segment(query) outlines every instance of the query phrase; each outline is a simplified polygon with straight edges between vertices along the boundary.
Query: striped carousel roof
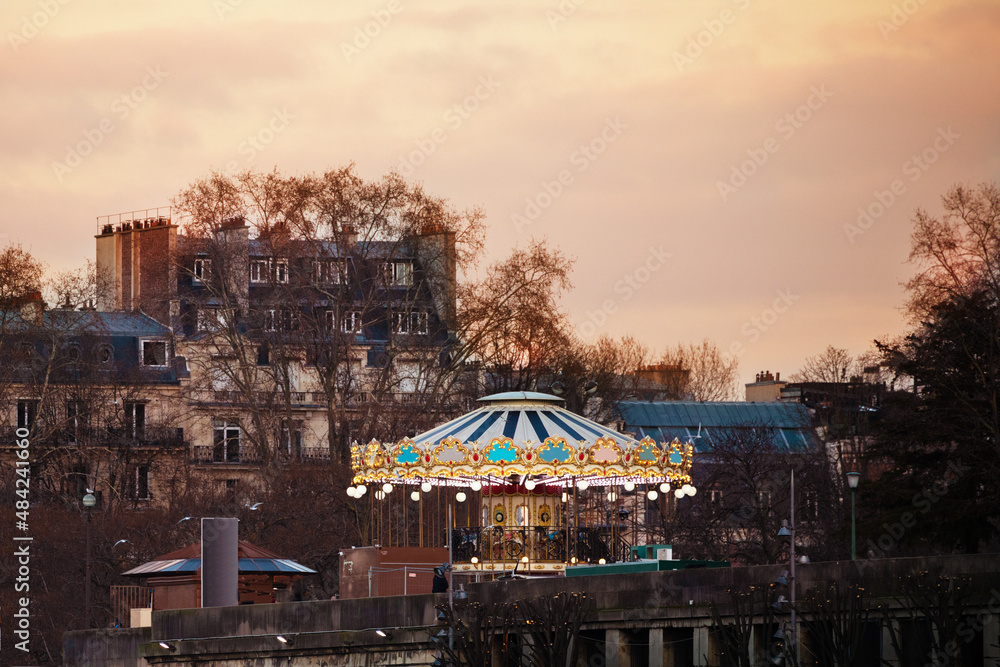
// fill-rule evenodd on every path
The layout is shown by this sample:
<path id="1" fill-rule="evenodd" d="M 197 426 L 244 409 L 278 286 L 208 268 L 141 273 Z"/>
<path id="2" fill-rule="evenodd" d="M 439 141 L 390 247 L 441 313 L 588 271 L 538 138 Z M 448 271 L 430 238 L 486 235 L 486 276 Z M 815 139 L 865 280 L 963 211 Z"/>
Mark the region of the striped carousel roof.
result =
<path id="1" fill-rule="evenodd" d="M 515 443 L 542 443 L 549 438 L 562 438 L 574 445 L 593 445 L 598 438 L 614 438 L 620 445 L 635 444 L 634 440 L 618 432 L 575 414 L 557 405 L 562 399 L 552 395 L 534 392 L 505 392 L 478 399 L 486 405 L 474 411 L 414 437 L 413 442 L 423 445 L 436 446 L 446 439 L 455 439 L 462 443 L 489 443 L 496 438 L 509 439 Z"/>
<path id="2" fill-rule="evenodd" d="M 670 482 L 690 482 L 692 446 L 676 441 L 659 445 L 649 437 L 639 441 L 568 411 L 556 404 L 563 400 L 553 395 L 530 392 L 508 392 L 480 398 L 483 407 L 412 438 L 385 444 L 375 441 L 352 447 L 352 464 L 355 474 L 354 483 L 467 485 L 473 482 L 500 483 L 514 475 L 533 478 L 542 483 L 564 485 L 581 478 L 597 484 L 611 484 L 626 478 L 649 483 Z"/>

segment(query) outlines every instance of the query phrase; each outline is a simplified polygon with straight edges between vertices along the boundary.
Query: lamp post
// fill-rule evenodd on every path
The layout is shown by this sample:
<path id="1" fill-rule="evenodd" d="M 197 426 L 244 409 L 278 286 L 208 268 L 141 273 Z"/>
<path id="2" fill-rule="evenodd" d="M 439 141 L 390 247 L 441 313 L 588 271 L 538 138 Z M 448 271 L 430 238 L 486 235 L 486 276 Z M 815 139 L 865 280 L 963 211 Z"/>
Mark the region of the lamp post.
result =
<path id="1" fill-rule="evenodd" d="M 85 581 L 85 625 L 88 630 L 91 626 L 91 509 L 96 503 L 96 498 L 92 493 L 88 492 L 82 499 L 82 503 L 85 509 L 86 515 L 86 530 Z"/>
<path id="2" fill-rule="evenodd" d="M 790 491 L 791 496 L 789 521 L 782 521 L 782 526 L 777 535 L 790 537 L 790 574 L 788 584 L 790 595 L 790 616 L 789 649 L 793 654 L 797 654 L 796 639 L 796 592 L 795 569 L 796 562 L 795 553 L 795 529 L 794 512 L 795 506 L 794 483 L 794 468 L 791 472 Z"/>
<path id="3" fill-rule="evenodd" d="M 856 560 L 856 525 L 855 502 L 855 492 L 859 482 L 860 477 L 860 473 L 856 472 L 849 472 L 845 474 L 851 491 L 852 510 L 851 508 L 851 555 L 852 561 Z"/>

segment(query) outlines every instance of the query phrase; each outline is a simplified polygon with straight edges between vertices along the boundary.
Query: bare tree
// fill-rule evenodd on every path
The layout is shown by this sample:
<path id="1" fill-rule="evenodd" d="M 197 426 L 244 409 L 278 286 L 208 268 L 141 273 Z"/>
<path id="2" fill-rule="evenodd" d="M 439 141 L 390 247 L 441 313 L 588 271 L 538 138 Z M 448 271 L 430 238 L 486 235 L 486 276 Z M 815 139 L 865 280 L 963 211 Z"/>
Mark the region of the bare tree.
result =
<path id="1" fill-rule="evenodd" d="M 738 359 L 733 355 L 722 352 L 715 343 L 705 338 L 701 343 L 679 343 L 673 346 L 668 346 L 661 357 L 660 363 L 666 365 L 689 371 L 686 375 L 676 374 L 678 386 L 668 388 L 680 398 L 699 401 L 714 401 L 737 400 L 739 396 Z"/>
<path id="2" fill-rule="evenodd" d="M 725 431 L 716 431 L 710 442 L 710 450 L 699 459 L 696 472 L 697 500 L 676 500 L 671 493 L 658 500 L 665 539 L 681 552 L 701 557 L 732 561 L 744 564 L 780 563 L 787 558 L 787 543 L 777 536 L 782 520 L 790 517 L 789 469 L 796 471 L 796 518 L 799 540 L 813 557 L 840 553 L 840 546 L 833 532 L 840 522 L 841 507 L 831 478 L 828 459 L 821 448 L 788 452 L 775 429 L 763 424 L 744 424 Z"/>
<path id="3" fill-rule="evenodd" d="M 1000 297 L 1000 190 L 995 183 L 984 183 L 975 188 L 961 185 L 956 186 L 942 197 L 943 215 L 935 216 L 919 208 L 915 215 L 909 259 L 917 268 L 917 273 L 905 284 L 910 296 L 906 310 L 915 324 L 932 314 L 935 306 L 949 299 L 964 298 L 976 292 L 985 290 L 996 298 Z"/>
<path id="4" fill-rule="evenodd" d="M 482 280 L 460 287 L 459 339 L 462 344 L 464 358 L 479 363 L 487 371 L 485 392 L 536 389 L 538 378 L 554 373 L 571 340 L 567 319 L 559 309 L 559 300 L 563 292 L 571 287 L 569 276 L 573 262 L 557 250 L 551 249 L 543 242 L 536 242 L 523 249 L 515 248 L 509 257 L 491 266 Z"/>
<path id="5" fill-rule="evenodd" d="M 326 398 L 328 445 L 333 461 L 344 461 L 352 438 L 399 437 L 400 414 L 435 414 L 426 407 L 448 393 L 454 383 L 438 352 L 456 337 L 455 279 L 457 264 L 472 261 L 482 246 L 482 214 L 478 210 L 458 211 L 393 173 L 371 183 L 355 175 L 352 166 L 299 178 L 249 172 L 234 177 L 216 173 L 192 185 L 175 199 L 175 206 L 189 218 L 185 232 L 201 238 L 205 257 L 212 260 L 213 282 L 207 285 L 207 298 L 224 304 L 220 325 L 213 328 L 213 359 L 233 358 L 220 369 L 238 393 L 258 395 L 263 384 L 275 387 L 273 404 L 246 401 L 248 423 L 248 435 L 263 462 L 274 460 L 276 434 L 295 419 L 290 398 L 306 366 Z M 262 267 L 265 272 L 255 279 L 253 300 L 240 278 Z M 407 406 L 400 406 L 398 394 L 407 393 Z M 416 412 L 408 406 L 419 403 L 425 410 Z M 263 349 L 267 352 L 267 363 L 259 364 Z M 250 253 L 259 258 L 246 266 Z"/>
<path id="6" fill-rule="evenodd" d="M 822 353 L 807 357 L 799 371 L 789 378 L 794 382 L 831 383 L 857 383 L 880 384 L 890 379 L 890 370 L 879 351 L 873 348 L 855 357 L 847 350 L 829 345 Z"/>

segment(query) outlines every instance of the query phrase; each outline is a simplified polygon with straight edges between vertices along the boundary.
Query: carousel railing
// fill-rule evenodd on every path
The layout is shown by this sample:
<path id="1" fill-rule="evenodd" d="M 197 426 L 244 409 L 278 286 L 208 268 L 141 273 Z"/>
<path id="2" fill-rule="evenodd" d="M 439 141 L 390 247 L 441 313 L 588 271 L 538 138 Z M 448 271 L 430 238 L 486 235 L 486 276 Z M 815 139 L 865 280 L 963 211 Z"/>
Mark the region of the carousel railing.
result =
<path id="1" fill-rule="evenodd" d="M 474 556 L 480 562 L 519 561 L 526 556 L 532 561 L 566 562 L 574 556 L 581 562 L 597 562 L 602 558 L 609 562 L 628 560 L 631 545 L 619 532 L 604 528 L 570 528 L 554 526 L 525 526 L 521 527 L 492 526 L 488 527 L 455 528 L 452 532 L 452 545 L 454 562 L 470 563 Z M 567 534 L 570 538 L 567 550 Z"/>

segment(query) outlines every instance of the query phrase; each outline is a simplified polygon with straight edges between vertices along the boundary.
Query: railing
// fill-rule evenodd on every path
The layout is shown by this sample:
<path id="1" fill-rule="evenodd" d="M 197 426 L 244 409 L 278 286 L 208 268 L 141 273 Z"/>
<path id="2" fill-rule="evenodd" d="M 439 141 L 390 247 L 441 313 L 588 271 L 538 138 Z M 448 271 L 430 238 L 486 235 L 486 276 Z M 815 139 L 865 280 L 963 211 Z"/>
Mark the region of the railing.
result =
<path id="1" fill-rule="evenodd" d="M 190 459 L 192 463 L 201 464 L 226 465 L 256 465 L 262 463 L 262 458 L 258 453 L 251 451 L 249 447 L 241 448 L 236 452 L 230 453 L 221 449 L 217 450 L 214 445 L 194 445 L 192 450 Z M 328 446 L 315 446 L 311 447 L 302 447 L 299 453 L 299 459 L 306 462 L 315 461 L 325 462 L 330 460 L 330 452 Z M 290 454 L 281 451 L 278 455 L 279 459 L 291 459 Z"/>
<path id="2" fill-rule="evenodd" d="M 458 528 L 453 530 L 451 538 L 456 562 L 470 562 L 474 556 L 481 562 L 519 561 L 526 556 L 533 561 L 565 562 L 573 556 L 581 562 L 597 562 L 602 558 L 609 562 L 628 560 L 631 546 L 618 531 L 612 531 L 608 528 L 584 528 L 576 529 L 554 526 L 535 526 L 519 527 L 494 526 L 483 528 Z M 567 533 L 571 541 L 567 550 Z"/>
<path id="3" fill-rule="evenodd" d="M 173 427 L 145 427 L 137 429 L 115 428 L 93 428 L 86 426 L 80 426 L 75 429 L 60 428 L 49 431 L 43 428 L 38 429 L 38 433 L 32 441 L 32 445 L 45 446 L 112 446 L 127 443 L 135 447 L 178 448 L 186 447 L 183 428 Z M 16 430 L 12 427 L 7 429 L 0 429 L 0 447 L 15 441 Z"/>
<path id="4" fill-rule="evenodd" d="M 238 404 L 247 404 L 252 403 L 256 405 L 279 405 L 285 402 L 284 395 L 280 392 L 257 391 L 250 393 L 231 390 L 217 390 L 212 392 L 214 401 L 223 403 Z M 324 392 L 297 392 L 290 392 L 290 400 L 293 405 L 314 404 L 326 405 L 327 401 Z"/>
<path id="5" fill-rule="evenodd" d="M 140 586 L 127 586 L 111 585 L 110 590 L 110 599 L 112 611 L 112 621 L 113 627 L 130 627 L 131 622 L 130 611 L 137 608 L 151 608 L 153 604 L 151 588 Z"/>
<path id="6" fill-rule="evenodd" d="M 433 567 L 406 566 L 402 568 L 390 568 L 370 567 L 368 573 L 368 597 L 376 597 L 421 594 L 432 593 Z"/>
<path id="7" fill-rule="evenodd" d="M 432 399 L 419 392 L 365 392 L 349 395 L 346 400 L 346 405 L 353 407 L 374 403 L 385 405 L 393 404 L 400 405 L 420 405 Z M 279 392 L 256 391 L 248 396 L 247 392 L 231 390 L 214 390 L 211 397 L 215 402 L 242 405 L 250 404 L 250 397 L 255 405 L 281 405 L 284 401 L 283 395 Z M 296 405 L 327 405 L 329 401 L 326 394 L 320 391 L 311 392 L 291 392 L 291 404 Z M 472 401 L 464 396 L 445 401 L 443 408 L 461 410 L 472 409 Z"/>
<path id="8" fill-rule="evenodd" d="M 133 229 L 142 229 L 157 226 L 167 225 L 171 223 L 171 206 L 125 212 L 97 217 L 97 227 L 100 234 L 108 234 L 117 231 L 127 231 Z"/>

